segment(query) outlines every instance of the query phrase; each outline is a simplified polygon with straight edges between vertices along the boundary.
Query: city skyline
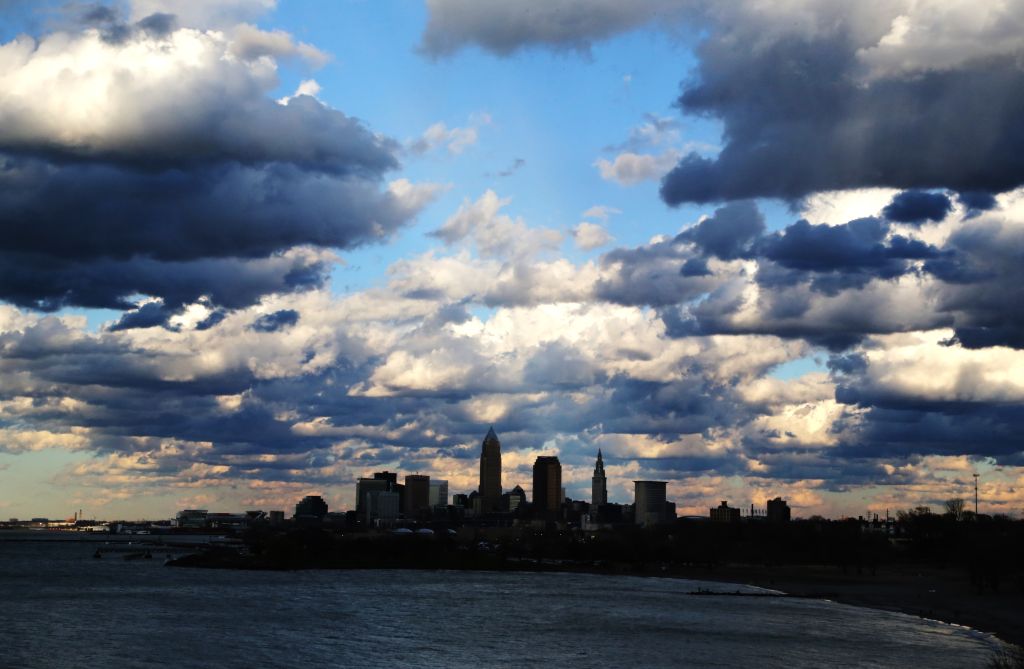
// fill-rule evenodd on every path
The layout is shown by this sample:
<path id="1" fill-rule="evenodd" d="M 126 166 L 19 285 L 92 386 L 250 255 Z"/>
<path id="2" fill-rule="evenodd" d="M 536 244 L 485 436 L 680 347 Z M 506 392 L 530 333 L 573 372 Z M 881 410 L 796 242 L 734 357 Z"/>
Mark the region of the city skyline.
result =
<path id="1" fill-rule="evenodd" d="M 851 516 L 973 497 L 976 473 L 983 512 L 1024 514 L 1024 279 L 1024 155 L 1018 119 L 1024 116 L 1023 0 L 996 3 L 938 2 L 594 2 L 349 1 L 15 0 L 0 15 L 0 516 L 162 517 L 182 508 L 282 509 L 309 495 L 358 506 L 358 480 L 383 470 L 446 480 L 451 494 L 478 488 L 487 470 L 490 505 L 517 484 L 531 489 L 536 457 L 557 454 L 567 495 L 580 500 L 594 495 L 595 453 L 602 453 L 609 500 L 631 500 L 635 481 L 664 481 L 680 515 L 703 514 L 720 500 L 787 499 L 797 515 Z M 499 460 L 481 462 L 481 434 L 488 424 L 500 429 Z M 377 504 L 393 504 L 386 484 L 366 483 Z"/>

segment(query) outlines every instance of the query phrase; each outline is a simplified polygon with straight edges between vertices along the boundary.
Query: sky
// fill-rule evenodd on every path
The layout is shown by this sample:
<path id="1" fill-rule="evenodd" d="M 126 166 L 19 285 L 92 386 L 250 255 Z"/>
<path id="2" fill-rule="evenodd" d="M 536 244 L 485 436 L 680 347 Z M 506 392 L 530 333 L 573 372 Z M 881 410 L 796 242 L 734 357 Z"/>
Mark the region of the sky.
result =
<path id="1" fill-rule="evenodd" d="M 978 472 L 982 512 L 1024 515 L 1024 118 L 1024 0 L 981 3 L 952 0 L 717 2 L 698 0 L 398 1 L 142 0 L 102 3 L 0 0 L 0 517 L 167 518 L 182 508 L 290 510 L 304 494 L 321 494 L 334 511 L 353 507 L 355 479 L 384 469 L 448 479 L 452 494 L 476 489 L 481 440 L 492 424 L 502 440 L 504 487 L 529 486 L 537 455 L 558 454 L 568 496 L 588 500 L 596 450 L 604 453 L 611 502 L 631 503 L 633 479 L 665 480 L 681 514 L 705 514 L 722 499 L 742 508 L 782 495 L 800 517 L 865 515 L 971 497 Z"/>

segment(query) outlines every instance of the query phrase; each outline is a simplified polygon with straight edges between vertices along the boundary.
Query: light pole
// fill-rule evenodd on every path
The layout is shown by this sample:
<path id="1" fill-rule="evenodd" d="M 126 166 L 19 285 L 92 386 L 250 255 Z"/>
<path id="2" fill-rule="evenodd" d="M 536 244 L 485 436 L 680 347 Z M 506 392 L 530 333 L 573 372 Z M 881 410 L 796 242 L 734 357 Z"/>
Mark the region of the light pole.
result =
<path id="1" fill-rule="evenodd" d="M 974 491 L 975 495 L 975 521 L 977 521 L 978 515 L 978 482 L 979 474 L 974 472 L 973 477 L 974 475 L 975 489 Z"/>

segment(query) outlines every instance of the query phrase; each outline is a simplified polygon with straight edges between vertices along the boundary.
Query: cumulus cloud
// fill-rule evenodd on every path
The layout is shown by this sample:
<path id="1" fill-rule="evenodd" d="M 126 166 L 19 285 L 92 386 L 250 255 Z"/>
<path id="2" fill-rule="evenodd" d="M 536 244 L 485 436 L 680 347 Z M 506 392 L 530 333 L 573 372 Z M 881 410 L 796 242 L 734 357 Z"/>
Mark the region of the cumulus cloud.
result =
<path id="1" fill-rule="evenodd" d="M 609 0 L 582 2 L 575 0 L 561 0 L 539 3 L 480 3 L 469 0 L 428 0 L 429 19 L 420 47 L 423 52 L 436 57 L 450 54 L 468 45 L 476 45 L 500 55 L 508 55 L 527 46 L 539 45 L 557 49 L 588 50 L 591 43 L 658 19 L 665 19 L 677 14 L 685 4 L 675 0 L 653 0 L 638 6 Z"/>
<path id="2" fill-rule="evenodd" d="M 647 181 L 653 181 L 661 178 L 674 167 L 679 157 L 678 153 L 674 150 L 669 150 L 659 154 L 640 154 L 632 152 L 624 152 L 617 155 L 611 160 L 604 158 L 599 158 L 594 164 L 598 169 L 602 178 L 607 181 L 613 181 L 623 186 L 630 186 Z"/>
<path id="3" fill-rule="evenodd" d="M 397 167 L 398 143 L 371 131 L 361 122 L 315 99 L 316 82 L 303 82 L 297 94 L 279 104 L 267 95 L 276 84 L 276 56 L 316 56 L 283 33 L 265 33 L 249 26 L 226 32 L 179 27 L 167 18 L 138 20 L 113 40 L 99 28 L 87 27 L 33 38 L 23 35 L 0 47 L 0 219 L 3 284 L 0 297 L 16 304 L 49 310 L 67 306 L 132 309 L 134 295 L 148 295 L 163 304 L 127 315 L 119 326 L 151 325 L 160 311 L 171 316 L 202 296 L 230 309 L 252 304 L 262 295 L 319 286 L 333 258 L 309 248 L 347 248 L 388 237 L 430 199 L 430 192 L 407 183 L 382 189 L 384 174 Z"/>
<path id="4" fill-rule="evenodd" d="M 1012 29 L 1023 21 L 1024 5 L 1019 0 L 978 8 L 975 3 L 901 0 L 884 4 L 798 1 L 781 4 L 708 2 L 679 0 L 643 4 L 555 2 L 540 7 L 530 3 L 472 3 L 461 0 L 433 0 L 421 47 L 428 53 L 441 56 L 475 44 L 503 56 L 529 46 L 586 51 L 590 43 L 647 25 L 701 34 L 696 72 L 686 82 L 677 104 L 684 114 L 721 119 L 726 143 L 717 157 L 688 153 L 662 178 L 661 195 L 669 205 L 761 197 L 796 199 L 817 191 L 884 186 L 907 189 L 947 188 L 959 191 L 1003 192 L 1024 183 L 1024 166 L 1016 121 L 1024 110 L 1024 76 L 1017 64 L 1024 45 L 1024 31 Z M 653 157 L 628 156 L 616 170 L 610 160 L 601 172 L 633 184 L 654 174 Z"/>
<path id="5" fill-rule="evenodd" d="M 533 254 L 546 249 L 554 249 L 561 243 L 562 235 L 556 230 L 528 227 L 523 219 L 514 219 L 500 211 L 511 203 L 510 198 L 500 198 L 493 190 L 488 190 L 475 202 L 465 200 L 457 212 L 432 234 L 451 244 L 464 240 L 472 241 L 479 253 L 485 256 L 515 257 Z"/>
<path id="6" fill-rule="evenodd" d="M 906 461 L 959 452 L 1009 461 L 1019 453 L 1020 352 L 1009 348 L 977 350 L 948 345 L 955 331 L 929 327 L 940 315 L 941 281 L 910 273 L 829 294 L 810 288 L 811 277 L 851 264 L 847 258 L 807 266 L 802 255 L 766 258 L 766 240 L 786 237 L 761 230 L 760 214 L 748 203 L 735 203 L 679 233 L 634 249 L 614 249 L 597 265 L 519 256 L 515 262 L 473 255 L 464 247 L 401 261 L 391 267 L 387 285 L 337 298 L 321 289 L 264 297 L 259 304 L 229 312 L 211 327 L 111 329 L 91 334 L 78 322 L 0 309 L 0 421 L 16 414 L 23 430 L 79 436 L 66 447 L 100 451 L 104 470 L 81 471 L 81 480 L 100 486 L 191 485 L 294 494 L 294 486 L 335 484 L 383 467 L 437 472 L 469 490 L 482 424 L 496 420 L 509 456 L 509 479 L 528 480 L 530 455 L 557 442 L 572 493 L 584 495 L 594 450 L 600 445 L 621 476 L 651 476 L 683 481 L 733 480 L 739 494 L 797 486 L 812 509 L 816 492 L 884 482 L 923 486 L 924 471 Z M 777 365 L 810 355 L 829 333 L 847 337 L 846 352 L 830 359 L 829 369 L 786 381 L 768 376 Z M 488 195 L 462 205 L 473 221 L 453 236 L 455 244 L 472 237 L 476 223 L 502 217 L 503 199 Z M 760 266 L 785 262 L 804 277 L 777 292 L 759 291 Z M 867 249 L 890 244 L 894 233 L 880 220 L 867 225 Z M 181 314 L 189 324 L 210 316 L 212 307 L 199 305 Z M 703 261 L 707 273 L 686 277 L 681 269 L 691 261 Z M 955 445 L 970 430 L 989 430 L 967 448 Z M 818 225 L 826 235 L 859 235 L 856 224 L 850 230 Z M 991 212 L 962 224 L 966 230 L 1003 214 Z M 512 228 L 529 237 L 527 222 L 510 218 Z M 151 402 L 159 400 L 163 414 L 154 421 Z M 736 227 L 736 238 L 711 233 Z M 682 504 L 703 504 L 699 493 Z M 802 310 L 783 303 L 802 298 Z M 700 325 L 686 330 L 683 315 Z"/>
<path id="7" fill-rule="evenodd" d="M 613 238 L 604 227 L 600 225 L 584 221 L 575 226 L 572 231 L 573 237 L 577 247 L 583 250 L 591 250 L 608 244 Z"/>
<path id="8" fill-rule="evenodd" d="M 882 210 L 885 217 L 892 221 L 919 225 L 927 221 L 937 222 L 943 220 L 953 207 L 953 203 L 945 194 L 911 190 L 900 193 Z"/>
<path id="9" fill-rule="evenodd" d="M 680 235 L 678 239 L 692 242 L 698 246 L 705 255 L 712 255 L 725 260 L 730 260 L 743 257 L 753 241 L 760 237 L 765 231 L 764 218 L 753 202 L 739 202 L 717 209 L 713 216 L 706 218 Z"/>

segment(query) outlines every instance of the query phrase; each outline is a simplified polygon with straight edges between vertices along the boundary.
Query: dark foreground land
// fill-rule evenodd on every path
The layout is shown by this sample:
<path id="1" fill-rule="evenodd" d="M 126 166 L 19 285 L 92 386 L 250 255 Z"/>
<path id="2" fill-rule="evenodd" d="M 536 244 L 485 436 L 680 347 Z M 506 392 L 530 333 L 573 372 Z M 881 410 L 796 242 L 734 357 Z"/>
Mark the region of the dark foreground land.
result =
<path id="1" fill-rule="evenodd" d="M 845 604 L 896 611 L 931 619 L 963 625 L 994 634 L 1003 640 L 1024 647 L 1024 594 L 1014 588 L 981 593 L 972 585 L 969 573 L 955 567 L 940 568 L 922 565 L 882 565 L 873 573 L 852 571 L 825 565 L 775 566 L 729 564 L 710 569 L 702 568 L 683 569 L 672 574 L 686 578 L 747 584 L 780 590 L 791 596 L 828 599 Z"/>
<path id="2" fill-rule="evenodd" d="M 174 561 L 173 565 L 243 569 L 413 569 L 566 571 L 684 578 L 748 584 L 782 591 L 788 596 L 823 598 L 853 605 L 892 610 L 971 627 L 1024 647 L 1024 522 L 1010 520 L 983 524 L 954 523 L 936 516 L 903 528 L 898 537 L 865 531 L 858 523 L 797 521 L 784 526 L 722 525 L 681 521 L 675 525 L 656 529 L 623 528 L 599 532 L 546 528 L 439 529 L 433 534 L 395 534 L 387 532 L 329 532 L 321 529 L 255 530 L 245 535 L 246 550 L 241 553 L 225 550 L 211 550 Z"/>

